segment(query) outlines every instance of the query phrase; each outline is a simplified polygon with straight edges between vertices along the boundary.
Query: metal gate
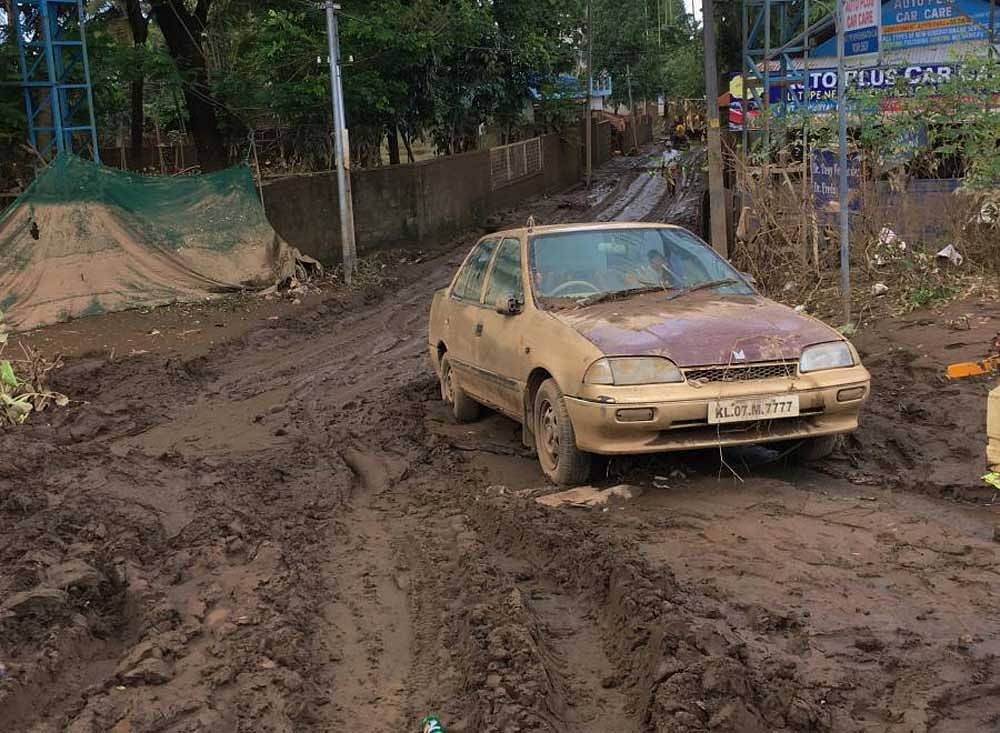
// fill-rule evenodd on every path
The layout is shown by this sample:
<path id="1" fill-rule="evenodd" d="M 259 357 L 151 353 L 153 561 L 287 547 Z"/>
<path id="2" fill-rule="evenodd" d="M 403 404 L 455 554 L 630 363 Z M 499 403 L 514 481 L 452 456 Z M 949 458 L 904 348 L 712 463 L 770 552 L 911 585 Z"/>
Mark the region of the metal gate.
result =
<path id="1" fill-rule="evenodd" d="M 491 186 L 493 190 L 506 186 L 521 179 L 541 173 L 543 168 L 542 146 L 540 136 L 523 141 L 490 149 L 490 164 Z"/>

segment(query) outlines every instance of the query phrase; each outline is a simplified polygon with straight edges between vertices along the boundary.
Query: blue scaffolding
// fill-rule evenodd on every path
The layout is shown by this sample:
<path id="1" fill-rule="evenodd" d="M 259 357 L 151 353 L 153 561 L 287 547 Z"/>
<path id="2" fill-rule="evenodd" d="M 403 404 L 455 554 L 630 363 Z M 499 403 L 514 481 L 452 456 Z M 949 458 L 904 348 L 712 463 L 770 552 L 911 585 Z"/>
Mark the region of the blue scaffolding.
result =
<path id="1" fill-rule="evenodd" d="M 833 16 L 828 14 L 815 21 L 811 18 L 810 0 L 742 0 L 743 107 L 742 148 L 747 151 L 751 134 L 762 136 L 765 149 L 770 146 L 770 118 L 773 111 L 784 115 L 787 111 L 787 95 L 783 92 L 788 86 L 799 85 L 803 88 L 803 100 L 809 98 L 809 53 L 818 35 L 833 27 Z M 763 114 L 763 123 L 756 127 L 751 123 L 749 111 L 752 105 Z M 770 110 L 772 91 L 776 88 L 782 91 L 778 99 L 779 110 Z"/>
<path id="2" fill-rule="evenodd" d="M 82 0 L 12 0 L 12 28 L 17 41 L 24 99 L 28 122 L 30 143 L 44 159 L 48 159 L 61 152 L 70 152 L 100 162 L 90 72 L 84 26 L 84 9 Z"/>

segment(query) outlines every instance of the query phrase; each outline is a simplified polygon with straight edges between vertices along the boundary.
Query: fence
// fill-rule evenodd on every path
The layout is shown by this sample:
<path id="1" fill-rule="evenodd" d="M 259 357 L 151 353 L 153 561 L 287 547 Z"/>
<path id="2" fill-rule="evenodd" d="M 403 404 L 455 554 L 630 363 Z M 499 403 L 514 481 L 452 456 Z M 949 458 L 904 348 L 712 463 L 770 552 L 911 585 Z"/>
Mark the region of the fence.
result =
<path id="1" fill-rule="evenodd" d="M 524 178 L 541 173 L 544 167 L 541 138 L 537 137 L 526 140 L 490 149 L 490 170 L 491 190 L 496 190 Z"/>

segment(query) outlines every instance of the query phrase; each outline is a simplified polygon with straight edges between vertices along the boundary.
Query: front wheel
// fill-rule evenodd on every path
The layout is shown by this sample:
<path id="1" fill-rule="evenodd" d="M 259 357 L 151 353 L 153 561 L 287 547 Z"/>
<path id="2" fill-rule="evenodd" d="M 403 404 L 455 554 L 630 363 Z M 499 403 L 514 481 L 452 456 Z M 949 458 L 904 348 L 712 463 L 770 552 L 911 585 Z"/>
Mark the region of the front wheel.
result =
<path id="1" fill-rule="evenodd" d="M 839 444 L 840 440 L 839 434 L 807 438 L 796 444 L 790 444 L 791 450 L 788 456 L 796 461 L 808 463 L 821 460 L 830 457 Z"/>
<path id="2" fill-rule="evenodd" d="M 575 433 L 565 403 L 563 395 L 554 380 L 548 379 L 540 387 L 534 400 L 534 430 L 536 449 L 541 467 L 546 477 L 553 482 L 560 485 L 573 485 L 585 482 L 590 475 L 591 465 L 591 455 L 579 449 L 576 444 Z"/>

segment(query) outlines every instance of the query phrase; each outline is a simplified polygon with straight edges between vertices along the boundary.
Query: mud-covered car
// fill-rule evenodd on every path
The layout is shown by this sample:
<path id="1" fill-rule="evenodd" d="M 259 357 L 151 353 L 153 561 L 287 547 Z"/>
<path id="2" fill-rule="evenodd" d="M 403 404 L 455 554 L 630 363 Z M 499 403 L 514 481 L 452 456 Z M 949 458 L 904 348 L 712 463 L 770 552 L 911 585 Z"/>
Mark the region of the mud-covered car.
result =
<path id="1" fill-rule="evenodd" d="M 809 460 L 831 453 L 837 436 L 855 429 L 870 386 L 869 376 L 850 341 L 824 323 L 760 296 L 748 280 L 695 235 L 682 228 L 668 225 L 606 223 L 523 228 L 485 236 L 473 247 L 449 287 L 435 293 L 430 311 L 429 353 L 441 383 L 442 396 L 460 422 L 474 419 L 484 404 L 522 423 L 524 444 L 536 449 L 543 472 L 555 483 L 572 484 L 587 479 L 593 454 L 637 454 L 756 443 L 779 443 Z"/>

